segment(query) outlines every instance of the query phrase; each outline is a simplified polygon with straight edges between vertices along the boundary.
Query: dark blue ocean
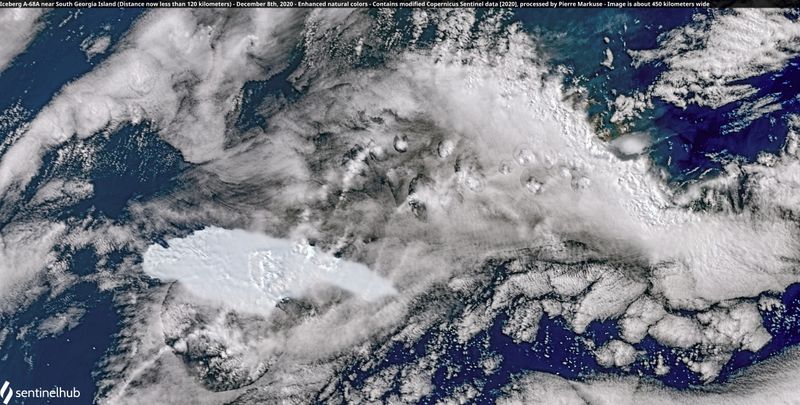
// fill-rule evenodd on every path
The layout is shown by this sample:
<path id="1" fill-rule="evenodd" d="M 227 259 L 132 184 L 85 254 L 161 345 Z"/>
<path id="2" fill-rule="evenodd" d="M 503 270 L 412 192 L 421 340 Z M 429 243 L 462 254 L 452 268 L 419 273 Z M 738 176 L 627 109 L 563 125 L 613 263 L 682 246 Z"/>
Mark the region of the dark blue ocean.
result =
<path id="1" fill-rule="evenodd" d="M 443 353 L 441 365 L 434 378 L 437 389 L 422 402 L 434 403 L 467 381 L 480 389 L 482 401 L 490 402 L 513 377 L 535 369 L 578 380 L 602 373 L 646 375 L 680 389 L 701 383 L 677 358 L 685 352 L 661 346 L 649 337 L 634 347 L 652 357 L 661 354 L 671 368 L 665 376 L 656 376 L 652 368 L 638 361 L 628 369 L 600 369 L 585 341 L 585 337 L 600 345 L 619 335 L 617 321 L 593 322 L 582 337 L 570 332 L 562 318 L 542 319 L 535 343 L 517 344 L 500 332 L 505 318 L 501 316 L 464 346 L 451 337 L 441 338 L 439 328 L 432 328 L 414 347 L 397 346 L 380 366 L 363 372 L 356 363 L 351 371 L 357 375 L 356 384 L 392 365 L 410 363 L 426 354 L 434 347 Z M 649 157 L 668 174 L 675 188 L 718 172 L 727 161 L 752 161 L 761 151 L 776 152 L 784 145 L 788 115 L 799 111 L 797 96 L 800 83 L 800 58 L 782 71 L 746 80 L 758 90 L 758 94 L 716 109 L 693 106 L 683 109 L 658 101 L 635 122 L 633 130 L 648 133 L 654 141 Z M 567 66 L 571 72 L 564 81 L 566 87 L 575 82 L 587 89 L 591 107 L 586 114 L 617 136 L 618 130 L 609 120 L 608 103 L 615 98 L 612 89 L 627 94 L 647 88 L 664 68 L 656 64 L 634 69 L 625 50 L 656 48 L 658 34 L 689 22 L 695 10 L 649 10 L 627 9 L 599 10 L 536 10 L 517 10 L 513 21 L 521 21 L 527 30 L 538 37 L 543 50 L 552 57 L 552 63 Z M 0 379 L 12 380 L 16 388 L 47 386 L 78 387 L 87 403 L 94 397 L 99 363 L 105 354 L 114 350 L 121 317 L 112 299 L 114 291 L 101 292 L 93 283 L 82 282 L 53 298 L 45 294 L 13 317 L 0 318 L 0 324 L 9 334 L 0 348 Z M 48 23 L 26 51 L 0 77 L 0 112 L 18 104 L 25 112 L 25 120 L 31 119 L 65 84 L 86 73 L 103 60 L 143 11 L 134 9 L 95 9 L 87 10 L 53 10 L 47 17 Z M 38 186 L 55 177 L 83 177 L 95 183 L 95 195 L 54 216 L 62 220 L 90 216 L 124 222 L 130 219 L 127 204 L 169 192 L 186 166 L 178 152 L 155 136 L 146 124 L 124 127 L 111 136 L 92 139 L 102 154 L 90 173 L 82 172 L 79 164 L 54 166 L 54 155 L 45 156 L 45 166 L 25 192 L 30 199 Z M 785 293 L 775 295 L 786 306 L 783 311 L 763 312 L 765 326 L 774 339 L 757 353 L 738 352 L 720 374 L 719 381 L 726 381 L 739 370 L 800 342 L 800 285 L 792 285 Z M 303 49 L 299 46 L 287 70 L 267 81 L 247 83 L 237 127 L 242 130 L 266 125 L 269 118 L 257 115 L 258 106 L 268 97 L 288 103 L 304 95 L 286 81 L 302 59 Z M 20 333 L 30 326 L 73 305 L 87 310 L 78 326 L 55 337 L 37 338 L 35 332 Z M 763 116 L 741 128 L 732 124 L 735 111 L 743 104 L 768 94 L 776 95 L 783 109 Z M 110 51 L 88 62 L 79 45 L 90 34 L 107 33 L 113 39 Z M 70 258 L 70 272 L 83 276 L 96 270 L 98 259 L 91 250 L 61 253 Z M 488 377 L 478 365 L 483 358 L 494 353 L 502 358 L 498 370 Z M 0 228 L 16 218 L 38 215 L 22 203 L 0 220 Z M 615 54 L 614 70 L 600 66 L 606 46 Z M 112 268 L 133 251 L 113 255 L 106 266 Z M 403 10 L 396 16 L 402 25 L 410 14 Z M 368 62 L 379 66 L 381 54 L 374 54 Z M 447 368 L 455 366 L 460 371 L 448 376 Z M 19 122 L 0 136 L 4 140 Z M 496 268 L 497 278 L 503 277 L 504 269 Z M 442 347 L 433 341 L 450 341 Z"/>
<path id="2" fill-rule="evenodd" d="M 113 291 L 101 292 L 94 283 L 80 282 L 53 298 L 45 294 L 11 318 L 0 316 L 0 325 L 9 334 L 0 348 L 0 378 L 11 381 L 13 390 L 58 387 L 69 389 L 75 387 L 81 391 L 81 401 L 63 400 L 72 403 L 91 403 L 96 391 L 95 376 L 100 362 L 108 351 L 114 349 L 115 336 L 119 331 L 120 316 L 113 301 Z M 0 133 L 0 140 L 5 139 L 11 131 L 36 115 L 65 84 L 90 71 L 113 51 L 113 47 L 144 11 L 136 9 L 111 9 L 73 10 L 59 9 L 48 13 L 46 26 L 23 53 L 0 76 L 0 112 L 16 105 L 24 110 L 24 119 Z M 64 211 L 53 214 L 53 219 L 68 220 L 91 216 L 123 221 L 128 217 L 124 207 L 132 200 L 146 198 L 170 187 L 171 181 L 184 167 L 180 154 L 144 127 L 126 127 L 109 137 L 98 137 L 87 141 L 96 143 L 102 154 L 90 172 L 83 172 L 80 161 L 56 167 L 54 153 L 45 156 L 43 168 L 24 192 L 28 201 L 34 195 L 37 187 L 53 178 L 82 178 L 91 180 L 95 187 L 95 195 Z M 58 335 L 38 338 L 35 326 L 50 316 L 64 311 L 72 306 L 86 310 L 77 326 Z M 77 275 L 90 274 L 97 269 L 98 259 L 90 248 L 74 252 L 61 252 L 69 259 L 70 271 Z M 91 34 L 111 36 L 112 42 L 110 51 L 88 60 L 80 46 L 81 42 Z M 23 203 L 13 207 L 8 214 L 0 219 L 0 229 L 16 219 L 42 215 Z M 58 399 L 53 400 L 14 398 L 14 404 L 60 403 Z M 108 257 L 107 267 L 112 269 L 123 259 L 123 254 L 116 253 Z"/>

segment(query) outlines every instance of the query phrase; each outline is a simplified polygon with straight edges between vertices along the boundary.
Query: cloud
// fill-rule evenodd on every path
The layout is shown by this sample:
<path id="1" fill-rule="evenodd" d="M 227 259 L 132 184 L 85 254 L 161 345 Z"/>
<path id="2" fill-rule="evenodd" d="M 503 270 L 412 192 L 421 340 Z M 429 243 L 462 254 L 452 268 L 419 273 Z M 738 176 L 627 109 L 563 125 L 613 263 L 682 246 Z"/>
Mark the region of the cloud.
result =
<path id="1" fill-rule="evenodd" d="M 266 129 L 255 129 L 233 147 L 209 146 L 209 159 L 185 177 L 186 184 L 174 194 L 138 205 L 132 210 L 146 226 L 185 237 L 177 224 L 209 223 L 271 235 L 273 239 L 308 240 L 316 249 L 365 266 L 390 283 L 398 293 L 368 307 L 324 289 L 288 293 L 283 307 L 247 324 L 222 321 L 279 297 L 255 294 L 251 282 L 242 283 L 234 271 L 211 273 L 236 262 L 224 252 L 202 246 L 229 246 L 235 238 L 217 243 L 203 242 L 204 230 L 187 238 L 169 240 L 170 248 L 151 247 L 151 258 L 167 258 L 174 252 L 173 263 L 158 259 L 151 274 L 180 280 L 167 296 L 183 300 L 187 312 L 149 306 L 150 317 L 128 327 L 177 339 L 167 347 L 160 341 L 146 342 L 147 365 L 122 356 L 110 362 L 135 362 L 136 376 L 128 374 L 113 392 L 125 398 L 159 385 L 140 381 L 142 376 L 169 366 L 177 357 L 192 370 L 195 359 L 209 355 L 214 365 L 192 372 L 206 389 L 215 387 L 209 376 L 219 372 L 245 376 L 236 385 L 266 385 L 271 393 L 241 392 L 241 400 L 309 399 L 342 381 L 335 372 L 347 358 L 382 358 L 387 340 L 411 344 L 428 329 L 443 322 L 461 342 L 470 340 L 503 312 L 511 316 L 503 331 L 519 340 L 530 339 L 542 314 L 563 317 L 577 334 L 595 319 L 624 318 L 626 339 L 640 339 L 647 333 L 676 348 L 700 345 L 699 360 L 689 366 L 712 380 L 727 357 L 736 350 L 755 350 L 769 340 L 748 300 L 767 290 L 779 290 L 798 280 L 791 259 L 796 256 L 797 236 L 793 222 L 778 213 L 795 208 L 789 192 L 795 175 L 777 185 L 767 174 L 751 176 L 747 188 L 784 196 L 771 201 L 749 200 L 751 210 L 725 206 L 725 191 L 739 183 L 741 171 L 682 193 L 667 188 L 643 156 L 625 159 L 596 137 L 579 106 L 565 103 L 560 79 L 546 68 L 530 37 L 513 24 L 496 36 L 500 22 L 475 24 L 469 11 L 431 12 L 424 21 L 437 29 L 433 46 L 389 49 L 390 57 L 378 66 L 363 66 L 353 52 L 379 46 L 368 34 L 378 24 L 363 14 L 338 11 L 311 13 L 305 31 L 306 57 L 292 78 L 305 92 L 298 100 L 271 111 Z M 240 299 L 232 315 L 192 295 L 214 297 L 206 275 L 213 273 L 221 292 Z M 790 153 L 775 157 L 771 170 L 757 164 L 741 169 L 753 174 L 766 170 L 785 171 L 798 160 Z M 504 261 L 518 267 L 508 281 L 492 281 L 487 262 Z M 622 341 L 602 353 L 616 364 L 629 364 L 631 355 Z M 639 138 L 615 147 L 633 155 L 646 146 Z M 747 316 L 717 308 L 722 303 L 743 307 Z M 455 310 L 482 290 L 489 298 Z M 708 211 L 690 210 L 692 202 L 708 198 Z M 238 347 L 265 347 L 248 359 Z M 526 300 L 526 310 L 511 311 L 521 293 Z M 184 331 L 193 331 L 194 347 L 189 341 L 176 343 Z M 650 306 L 663 315 L 652 319 L 641 313 Z M 156 327 L 164 313 L 175 320 Z M 719 328 L 738 319 L 738 330 Z M 232 347 L 233 362 L 220 356 Z M 238 241 L 232 252 L 250 242 Z"/>
<path id="2" fill-rule="evenodd" d="M 85 138 L 104 130 L 110 131 L 125 123 L 137 123 L 147 120 L 160 130 L 163 137 L 182 152 L 186 160 L 193 162 L 207 161 L 220 151 L 224 142 L 226 115 L 234 109 L 241 87 L 246 81 L 265 78 L 280 70 L 286 61 L 303 14 L 285 10 L 253 10 L 218 13 L 184 10 L 155 10 L 142 18 L 118 47 L 118 51 L 92 72 L 66 85 L 30 123 L 25 133 L 5 152 L 0 163 L 0 190 L 10 198 L 13 194 L 9 187 L 23 188 L 37 171 L 43 154 L 74 136 Z"/>
<path id="3" fill-rule="evenodd" d="M 77 307 L 70 307 L 67 310 L 52 316 L 40 322 L 38 326 L 38 334 L 40 338 L 46 336 L 56 336 L 75 327 L 80 323 L 80 319 L 85 315 L 86 311 L 85 309 Z"/>
<path id="4" fill-rule="evenodd" d="M 795 401 L 796 384 L 795 375 L 798 365 L 797 349 L 789 349 L 784 356 L 767 360 L 762 363 L 752 366 L 748 373 L 738 376 L 735 380 L 707 389 L 681 390 L 673 390 L 653 382 L 633 377 L 594 378 L 582 382 L 570 381 L 558 376 L 535 372 L 521 376 L 504 388 L 505 394 L 497 403 L 549 403 L 553 402 L 569 404 L 598 403 L 636 404 L 644 402 L 655 404 L 694 403 L 703 405 L 720 404 L 789 404 Z"/>
<path id="5" fill-rule="evenodd" d="M 18 54 L 24 51 L 30 42 L 43 25 L 41 18 L 48 10 L 35 8 L 7 8 L 0 11 L 0 50 L 0 73 L 5 70 Z"/>
<path id="6" fill-rule="evenodd" d="M 4 227 L 0 233 L 0 289 L 0 313 L 5 313 L 17 309 L 21 303 L 32 299 L 37 295 L 39 284 L 34 282 L 46 268 L 51 268 L 53 272 L 58 272 L 57 258 L 52 249 L 58 242 L 58 238 L 62 236 L 65 229 L 64 223 L 55 223 L 35 220 L 28 222 L 20 222 Z M 24 296 L 18 292 L 31 290 Z"/>
<path id="7" fill-rule="evenodd" d="M 417 400 L 431 390 L 432 356 L 371 376 L 373 392 L 339 389 L 353 386 L 340 371 L 357 360 L 377 367 L 393 343 L 412 345 L 429 330 L 448 331 L 463 344 L 504 313 L 503 332 L 520 342 L 532 340 L 542 316 L 559 316 L 578 335 L 594 320 L 622 319 L 624 339 L 597 350 L 606 365 L 625 366 L 636 357 L 630 346 L 649 334 L 672 348 L 697 347 L 700 358 L 688 366 L 710 380 L 733 351 L 758 349 L 768 340 L 752 297 L 799 281 L 794 269 L 798 240 L 794 222 L 785 214 L 800 209 L 795 194 L 800 166 L 792 133 L 785 152 L 754 164 L 728 168 L 725 176 L 678 191 L 667 188 L 641 153 L 648 145 L 637 135 L 609 145 L 596 138 L 581 106 L 566 102 L 560 76 L 547 67 L 530 36 L 499 13 L 478 17 L 469 10 L 415 11 L 409 27 L 386 26 L 388 19 L 350 10 L 317 10 L 307 14 L 281 10 L 214 11 L 154 10 L 144 17 L 99 68 L 63 88 L 4 153 L 0 162 L 0 189 L 9 205 L 40 168 L 42 154 L 72 138 L 112 132 L 124 123 L 147 121 L 191 163 L 173 191 L 131 205 L 132 224 L 99 223 L 90 218 L 64 224 L 24 222 L 2 230 L 6 263 L 24 262 L 24 272 L 15 266 L 0 267 L 2 279 L 21 285 L 52 262 L 56 237 L 71 247 L 93 247 L 100 257 L 120 248 L 142 253 L 144 263 L 129 257 L 116 271 L 95 275 L 102 288 L 128 287 L 115 297 L 126 312 L 119 348 L 104 361 L 99 402 L 124 403 L 151 397 L 179 401 L 311 401 L 321 397 L 351 399 L 379 396 L 396 374 L 405 376 L 397 398 Z M 263 107 L 268 125 L 242 134 L 230 124 L 246 81 L 267 79 L 287 65 L 288 55 L 302 41 L 305 58 L 289 79 L 303 93 L 295 100 Z M 68 202 L 91 195 L 89 184 L 55 179 L 37 191 L 36 204 Z M 373 32 L 401 33 L 406 28 L 418 39 L 427 28 L 433 31 L 431 44 L 396 45 Z M 549 376 L 532 398 L 568 389 Z M 475 398 L 477 388 L 464 384 L 452 397 Z M 644 102 L 637 98 L 618 101 L 632 112 Z M 376 48 L 387 55 L 379 64 L 368 58 Z M 731 205 L 731 194 L 748 196 L 748 200 Z M 497 278 L 498 265 L 508 266 L 508 277 Z M 143 276 L 142 270 L 167 282 L 161 285 Z M 785 16 L 768 14 L 776 25 Z M 709 209 L 692 209 L 699 201 Z"/>
<path id="8" fill-rule="evenodd" d="M 93 57 L 106 52 L 111 43 L 111 37 L 107 35 L 103 35 L 101 36 L 90 36 L 85 39 L 81 43 L 81 50 L 86 54 L 87 60 L 91 60 Z"/>
<path id="9" fill-rule="evenodd" d="M 783 69 L 789 60 L 800 53 L 800 28 L 796 23 L 796 12 L 791 10 L 769 9 L 739 9 L 715 11 L 709 14 L 696 14 L 692 23 L 674 29 L 659 37 L 659 49 L 629 51 L 636 66 L 646 63 L 663 63 L 668 69 L 662 73 L 650 89 L 651 94 L 682 108 L 691 103 L 716 108 L 753 94 L 756 90 L 747 84 L 735 83 L 740 80 Z"/>

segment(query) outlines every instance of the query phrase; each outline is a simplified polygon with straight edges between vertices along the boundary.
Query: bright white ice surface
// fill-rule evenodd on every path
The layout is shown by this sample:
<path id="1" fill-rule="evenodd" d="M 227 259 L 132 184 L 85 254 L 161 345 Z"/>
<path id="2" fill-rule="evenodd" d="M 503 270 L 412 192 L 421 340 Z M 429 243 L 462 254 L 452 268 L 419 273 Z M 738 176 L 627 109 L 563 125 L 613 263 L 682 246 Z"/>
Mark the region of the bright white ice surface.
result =
<path id="1" fill-rule="evenodd" d="M 306 243 L 274 238 L 259 233 L 210 227 L 183 238 L 168 239 L 169 248 L 165 248 L 157 244 L 152 245 L 145 251 L 143 268 L 148 275 L 164 280 L 177 280 L 195 295 L 243 312 L 267 314 L 281 298 L 300 296 L 308 287 L 322 283 L 331 284 L 346 290 L 362 299 L 371 301 L 397 292 L 391 283 L 361 264 L 336 258 Z"/>

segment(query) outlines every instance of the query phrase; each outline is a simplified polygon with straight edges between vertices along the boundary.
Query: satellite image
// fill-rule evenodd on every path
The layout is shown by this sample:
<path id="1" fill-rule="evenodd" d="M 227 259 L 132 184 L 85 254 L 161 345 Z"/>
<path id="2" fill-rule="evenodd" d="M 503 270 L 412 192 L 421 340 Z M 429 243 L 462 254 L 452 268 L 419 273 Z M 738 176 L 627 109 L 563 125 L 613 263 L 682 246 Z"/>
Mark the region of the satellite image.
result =
<path id="1" fill-rule="evenodd" d="M 0 404 L 39 404 L 800 404 L 800 9 L 734 8 L 449 8 L 435 7 L 337 8 L 2 8 L 0 21 Z"/>

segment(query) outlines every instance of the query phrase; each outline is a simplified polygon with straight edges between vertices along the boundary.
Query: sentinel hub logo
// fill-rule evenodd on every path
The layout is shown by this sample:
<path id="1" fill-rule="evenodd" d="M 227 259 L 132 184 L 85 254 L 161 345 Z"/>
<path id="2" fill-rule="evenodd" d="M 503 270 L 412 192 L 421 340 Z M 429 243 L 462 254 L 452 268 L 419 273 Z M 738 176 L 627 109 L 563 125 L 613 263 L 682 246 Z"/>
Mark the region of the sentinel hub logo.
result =
<path id="1" fill-rule="evenodd" d="M 0 389 L 0 398 L 2 401 L 4 405 L 10 404 L 9 403 L 13 395 L 13 390 L 9 387 L 10 383 L 6 380 Z"/>
<path id="2" fill-rule="evenodd" d="M 48 389 L 39 388 L 31 389 L 19 389 L 15 391 L 10 387 L 9 381 L 5 381 L 0 389 L 0 401 L 4 405 L 8 405 L 11 401 L 12 398 L 69 398 L 74 399 L 80 397 L 80 391 L 74 387 L 68 390 L 58 386 Z"/>

